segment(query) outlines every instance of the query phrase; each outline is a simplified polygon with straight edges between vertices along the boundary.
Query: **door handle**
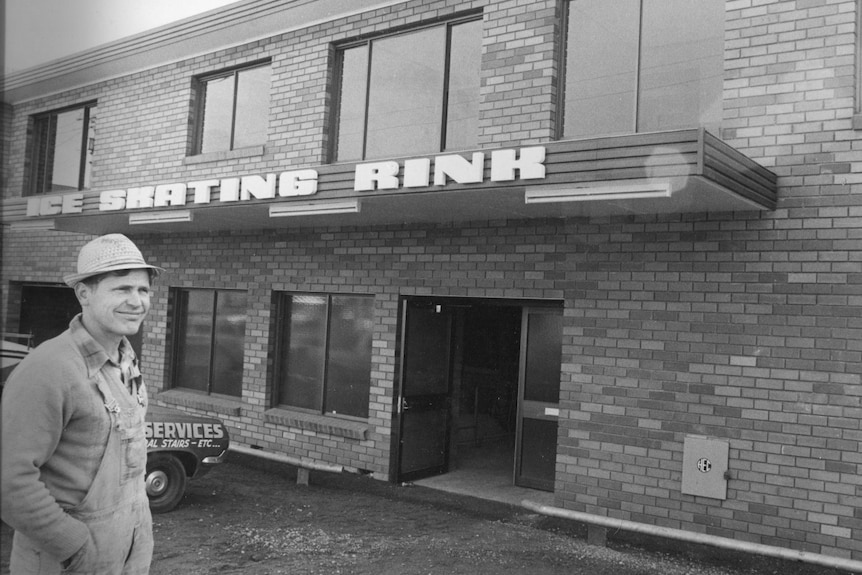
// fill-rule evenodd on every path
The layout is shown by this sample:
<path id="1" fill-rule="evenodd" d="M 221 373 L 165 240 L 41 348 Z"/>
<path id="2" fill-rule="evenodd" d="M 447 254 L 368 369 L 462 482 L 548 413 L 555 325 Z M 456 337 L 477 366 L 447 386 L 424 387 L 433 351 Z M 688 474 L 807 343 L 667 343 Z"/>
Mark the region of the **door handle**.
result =
<path id="1" fill-rule="evenodd" d="M 401 411 L 404 412 L 408 411 L 410 408 L 405 397 L 402 397 L 401 404 Z"/>

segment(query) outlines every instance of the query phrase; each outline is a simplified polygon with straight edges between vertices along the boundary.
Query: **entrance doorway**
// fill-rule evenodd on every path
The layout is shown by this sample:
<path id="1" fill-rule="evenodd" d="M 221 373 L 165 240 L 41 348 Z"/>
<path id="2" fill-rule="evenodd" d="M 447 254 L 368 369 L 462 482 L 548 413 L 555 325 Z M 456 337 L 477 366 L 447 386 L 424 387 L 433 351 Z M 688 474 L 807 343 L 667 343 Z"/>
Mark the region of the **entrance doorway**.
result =
<path id="1" fill-rule="evenodd" d="M 521 301 L 436 298 L 405 298 L 402 303 L 397 425 L 395 480 L 400 482 L 452 475 L 472 478 L 480 482 L 553 491 L 562 335 L 562 305 Z"/>

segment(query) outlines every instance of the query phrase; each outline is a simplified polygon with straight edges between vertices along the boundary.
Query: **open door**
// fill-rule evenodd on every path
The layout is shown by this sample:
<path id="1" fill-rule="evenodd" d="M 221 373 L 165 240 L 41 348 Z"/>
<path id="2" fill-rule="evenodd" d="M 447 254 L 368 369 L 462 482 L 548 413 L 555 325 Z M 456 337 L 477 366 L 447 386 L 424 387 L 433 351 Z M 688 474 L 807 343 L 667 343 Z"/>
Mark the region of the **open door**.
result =
<path id="1" fill-rule="evenodd" d="M 400 416 L 399 451 L 397 481 L 411 481 L 447 472 L 449 421 L 450 414 L 451 346 L 452 318 L 441 306 L 407 301 L 403 305 L 401 354 L 401 379 L 399 408 Z"/>
<path id="2" fill-rule="evenodd" d="M 518 423 L 516 432 L 515 485 L 550 491 L 554 490 L 558 422 L 562 340 L 562 308 L 531 308 L 523 309 L 522 317 Z"/>

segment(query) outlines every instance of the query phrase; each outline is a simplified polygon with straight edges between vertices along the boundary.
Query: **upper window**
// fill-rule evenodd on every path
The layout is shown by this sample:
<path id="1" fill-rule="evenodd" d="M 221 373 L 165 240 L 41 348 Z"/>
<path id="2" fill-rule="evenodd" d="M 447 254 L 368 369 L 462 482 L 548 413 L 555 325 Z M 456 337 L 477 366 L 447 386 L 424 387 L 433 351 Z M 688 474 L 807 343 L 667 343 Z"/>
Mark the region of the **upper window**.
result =
<path id="1" fill-rule="evenodd" d="M 247 315 L 247 292 L 236 290 L 180 289 L 175 291 L 176 313 L 176 356 L 174 372 L 174 387 L 212 394 L 241 397 L 246 319 Z"/>
<path id="2" fill-rule="evenodd" d="M 89 103 L 84 105 L 35 116 L 33 122 L 32 150 L 27 195 L 84 190 L 90 189 L 90 178 L 95 139 L 96 103 Z"/>
<path id="3" fill-rule="evenodd" d="M 706 0 L 617 0 L 612 11 L 608 9 L 606 0 L 570 0 L 568 5 L 563 136 L 569 138 L 654 131 L 702 126 L 716 128 L 721 121 L 724 53 L 724 2 Z"/>
<path id="4" fill-rule="evenodd" d="M 199 115 L 200 121 L 196 151 L 200 153 L 227 151 L 245 147 L 261 145 L 266 143 L 269 116 L 270 100 L 271 66 L 267 64 L 258 66 L 232 70 L 200 79 L 201 106 Z"/>
<path id="5" fill-rule="evenodd" d="M 371 377 L 373 310 L 374 298 L 369 296 L 302 294 L 281 294 L 278 308 L 279 331 L 276 374 L 277 402 L 281 405 L 319 412 L 367 418 Z"/>
<path id="6" fill-rule="evenodd" d="M 482 24 L 480 20 L 460 21 L 393 36 L 375 39 L 339 50 L 338 63 L 338 99 L 334 159 L 338 161 L 346 161 L 474 148 L 478 141 L 478 110 L 479 106 Z"/>

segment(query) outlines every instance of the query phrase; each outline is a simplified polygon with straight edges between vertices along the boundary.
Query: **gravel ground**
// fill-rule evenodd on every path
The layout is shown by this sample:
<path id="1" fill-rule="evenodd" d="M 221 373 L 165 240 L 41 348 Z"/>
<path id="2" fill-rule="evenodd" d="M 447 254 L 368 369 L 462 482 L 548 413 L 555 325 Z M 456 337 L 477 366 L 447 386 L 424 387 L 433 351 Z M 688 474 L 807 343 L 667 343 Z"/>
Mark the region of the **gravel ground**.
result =
<path id="1" fill-rule="evenodd" d="M 782 561 L 620 532 L 610 532 L 607 548 L 586 543 L 586 527 L 574 522 L 537 515 L 523 508 L 412 486 L 398 486 L 355 475 L 312 472 L 310 486 L 296 485 L 295 468 L 231 453 L 229 460 L 206 476 L 190 483 L 187 495 L 175 511 L 155 517 L 156 550 L 151 575 L 249 574 L 460 575 L 552 574 L 589 575 L 847 575 L 843 572 L 797 562 Z M 11 530 L 3 524 L 0 573 L 7 573 Z"/>

